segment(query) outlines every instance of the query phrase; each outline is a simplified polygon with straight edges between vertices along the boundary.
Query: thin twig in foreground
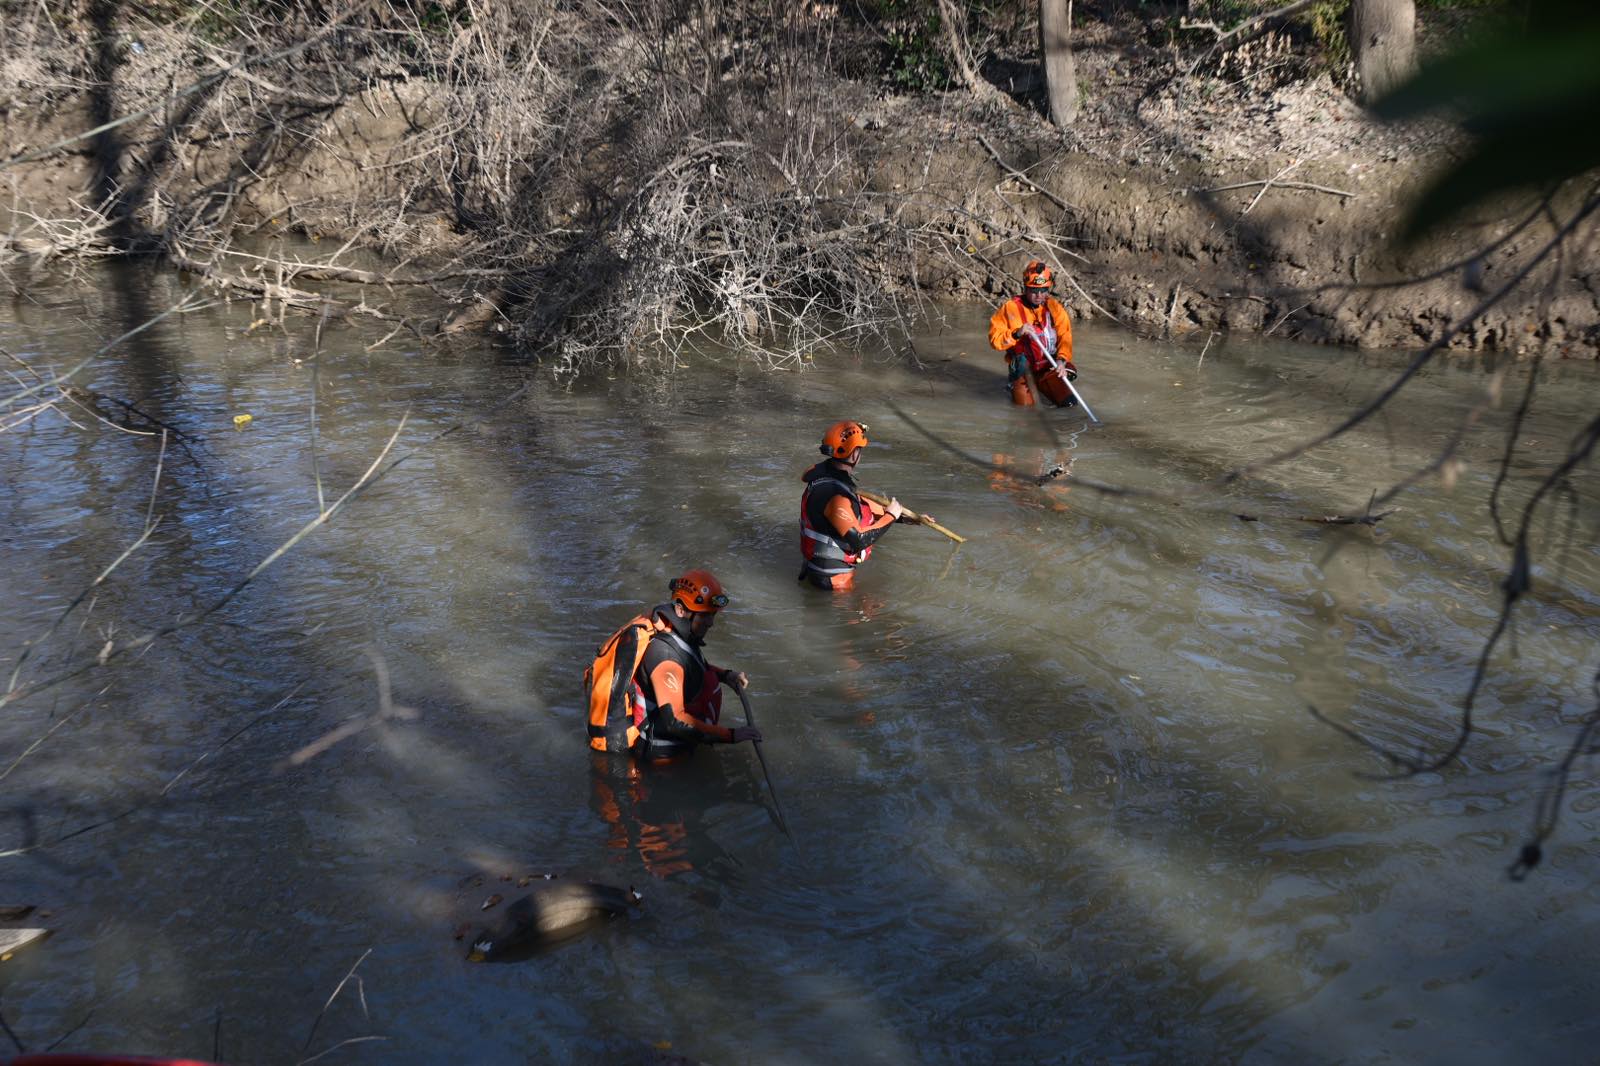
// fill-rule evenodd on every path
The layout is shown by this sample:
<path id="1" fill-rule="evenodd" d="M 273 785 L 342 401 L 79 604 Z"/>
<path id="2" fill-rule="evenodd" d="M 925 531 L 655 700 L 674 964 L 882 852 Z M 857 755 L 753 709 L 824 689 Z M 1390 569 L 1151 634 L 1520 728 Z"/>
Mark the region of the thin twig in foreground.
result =
<path id="1" fill-rule="evenodd" d="M 15 691 L 23 667 L 36 648 L 50 639 L 59 627 L 80 603 L 115 571 L 118 566 L 142 546 L 153 534 L 163 518 L 152 514 L 163 468 L 167 434 L 163 430 L 161 451 L 151 490 L 151 494 L 144 527 L 140 536 L 130 545 L 64 608 L 45 632 L 24 647 L 8 680 L 7 693 Z"/>
<path id="2" fill-rule="evenodd" d="M 133 652 L 140 651 L 161 638 L 198 623 L 218 611 L 237 596 L 258 576 L 312 532 L 332 519 L 347 502 L 382 476 L 373 476 L 398 439 L 409 417 L 409 409 L 379 454 L 363 474 L 342 496 L 273 551 L 215 601 L 193 616 L 180 617 L 177 621 L 136 638 L 118 647 L 110 647 L 94 659 L 46 679 L 9 691 L 0 697 L 0 707 L 109 663 Z M 398 460 L 382 473 L 394 470 Z"/>
<path id="3" fill-rule="evenodd" d="M 329 1009 L 347 984 L 353 979 L 356 983 L 363 1013 L 367 1013 L 362 980 L 355 975 L 358 968 L 372 952 L 373 948 L 368 948 L 355 962 L 335 987 L 316 1017 L 301 1050 L 302 1056 L 309 1050 L 322 1021 Z M 301 1063 L 312 1061 L 314 1059 L 302 1059 Z M 361 1039 L 375 1039 L 369 1037 Z"/>
<path id="4" fill-rule="evenodd" d="M 97 359 L 125 341 L 152 327 L 173 313 L 184 314 L 212 307 L 215 302 L 192 303 L 193 295 L 185 294 L 183 298 L 166 310 L 124 333 L 107 343 L 63 374 L 52 374 L 50 379 L 5 397 L 0 397 L 0 404 L 9 405 L 52 386 L 57 387 L 83 370 Z"/>

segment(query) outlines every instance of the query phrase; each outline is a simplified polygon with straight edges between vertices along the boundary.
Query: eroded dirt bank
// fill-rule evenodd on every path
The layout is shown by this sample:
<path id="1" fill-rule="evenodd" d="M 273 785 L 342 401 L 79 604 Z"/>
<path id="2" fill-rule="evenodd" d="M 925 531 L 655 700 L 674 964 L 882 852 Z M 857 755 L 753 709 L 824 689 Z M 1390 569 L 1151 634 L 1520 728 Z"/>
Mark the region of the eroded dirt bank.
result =
<path id="1" fill-rule="evenodd" d="M 1110 314 L 1141 331 L 1208 336 L 1213 331 L 1263 331 L 1320 343 L 1413 348 L 1435 340 L 1548 242 L 1554 222 L 1514 203 L 1476 225 L 1460 225 L 1407 253 L 1393 251 L 1389 237 L 1433 170 L 1448 158 L 1449 132 L 1440 128 L 1399 130 L 1378 126 L 1324 79 L 1202 105 L 1173 88 L 1163 95 L 1103 101 L 1065 136 L 1020 104 L 976 106 L 966 98 L 885 98 L 855 86 L 836 99 L 858 186 L 870 193 L 840 227 L 895 221 L 945 232 L 948 246 L 885 267 L 901 284 L 943 297 L 992 299 L 1008 290 L 1022 262 L 1033 254 L 1055 258 L 1072 277 L 1059 293 L 1080 318 Z M 196 129 L 158 143 L 155 132 L 130 130 L 117 148 L 136 163 L 117 175 L 121 184 L 159 174 L 137 209 L 149 234 L 168 222 L 167 205 L 224 196 L 233 228 L 287 227 L 373 246 L 408 262 L 442 261 L 475 239 L 475 221 L 444 182 L 418 184 L 417 154 L 437 147 L 433 128 L 445 110 L 440 87 L 413 77 L 366 89 L 337 105 L 300 116 L 294 150 L 251 155 L 252 140 Z M 1520 288 L 1462 330 L 1451 348 L 1600 358 L 1600 273 L 1592 254 L 1544 264 Z M 10 255 L 45 258 L 74 255 L 112 238 L 115 221 L 95 214 L 108 180 L 92 141 L 7 168 Z M 31 107 L 12 104 L 0 118 L 9 156 L 91 128 L 98 114 L 87 96 Z M 492 321 L 506 290 L 486 271 L 458 301 L 457 325 Z"/>

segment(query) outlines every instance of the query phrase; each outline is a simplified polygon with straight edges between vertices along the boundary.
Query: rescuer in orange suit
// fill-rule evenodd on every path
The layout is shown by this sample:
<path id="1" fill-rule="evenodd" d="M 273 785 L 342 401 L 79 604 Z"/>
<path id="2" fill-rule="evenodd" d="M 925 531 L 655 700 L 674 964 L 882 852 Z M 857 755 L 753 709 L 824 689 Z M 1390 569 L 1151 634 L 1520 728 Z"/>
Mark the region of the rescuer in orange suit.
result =
<path id="1" fill-rule="evenodd" d="M 884 511 L 860 496 L 853 475 L 868 441 L 865 424 L 853 421 L 841 421 L 827 429 L 819 449 L 825 458 L 801 475 L 807 486 L 802 494 L 800 522 L 803 565 L 799 578 L 819 588 L 839 590 L 853 587 L 854 568 L 870 556 L 873 545 L 904 512 L 897 499 L 891 499 Z"/>
<path id="2" fill-rule="evenodd" d="M 729 602 L 719 582 L 708 570 L 691 570 L 670 582 L 671 601 L 656 608 L 652 615 L 662 627 L 651 637 L 636 675 L 644 708 L 641 739 L 647 758 L 668 758 L 691 752 L 697 744 L 732 743 L 762 740 L 760 730 L 750 726 L 727 727 L 720 725 L 721 683 L 740 689 L 749 681 L 744 673 L 709 665 L 701 649 L 720 609 Z"/>
<path id="3" fill-rule="evenodd" d="M 1006 354 L 1008 365 L 1007 389 L 1016 405 L 1031 405 L 1035 402 L 1028 380 L 1029 369 L 1039 374 L 1045 353 L 1060 362 L 1067 379 L 1074 380 L 1078 374 L 1072 359 L 1073 347 L 1070 319 L 1064 307 L 1052 294 L 1053 272 L 1044 262 L 1034 260 L 1024 269 L 1022 294 L 1006 301 L 991 317 L 989 337 L 991 347 Z M 1063 387 L 1058 394 L 1066 397 L 1060 406 L 1071 406 L 1074 401 Z M 1038 349 L 1030 355 L 1030 350 L 1035 344 Z"/>
<path id="4" fill-rule="evenodd" d="M 744 673 L 710 665 L 701 649 L 719 610 L 730 602 L 717 579 L 708 571 L 696 568 L 669 582 L 670 601 L 630 620 L 601 646 L 594 662 L 584 675 L 588 693 L 590 746 L 596 751 L 627 750 L 654 761 L 691 753 L 699 744 L 759 741 L 762 733 L 752 726 L 728 727 L 720 725 L 722 683 L 740 689 L 748 683 Z M 626 726 L 624 741 L 614 748 L 610 739 L 612 723 Z"/>

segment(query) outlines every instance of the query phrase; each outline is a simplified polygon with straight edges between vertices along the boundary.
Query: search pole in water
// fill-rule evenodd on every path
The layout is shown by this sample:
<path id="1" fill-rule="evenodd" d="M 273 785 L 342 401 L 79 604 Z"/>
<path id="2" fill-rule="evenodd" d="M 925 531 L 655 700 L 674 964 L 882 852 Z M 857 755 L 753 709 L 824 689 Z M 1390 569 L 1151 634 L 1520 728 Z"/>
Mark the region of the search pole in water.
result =
<path id="1" fill-rule="evenodd" d="M 1045 347 L 1038 335 L 1037 328 L 1029 327 L 1031 339 L 1048 362 L 1051 369 L 1060 375 L 1061 379 L 1092 422 L 1096 424 L 1101 424 L 1072 382 L 1065 367 L 1054 353 Z"/>
<path id="2" fill-rule="evenodd" d="M 771 796 L 779 826 L 799 853 L 799 847 L 789 828 L 781 807 L 781 803 L 772 782 L 760 741 L 752 741 L 766 781 L 768 791 Z M 735 690 L 741 702 L 748 726 L 755 727 L 752 711 L 743 686 L 737 686 Z"/>
<path id="3" fill-rule="evenodd" d="M 1063 379 L 1066 383 L 1069 390 L 1093 423 L 1100 424 L 1100 420 L 1096 417 L 1083 398 L 1081 394 L 1067 377 L 1063 369 L 1062 374 Z"/>

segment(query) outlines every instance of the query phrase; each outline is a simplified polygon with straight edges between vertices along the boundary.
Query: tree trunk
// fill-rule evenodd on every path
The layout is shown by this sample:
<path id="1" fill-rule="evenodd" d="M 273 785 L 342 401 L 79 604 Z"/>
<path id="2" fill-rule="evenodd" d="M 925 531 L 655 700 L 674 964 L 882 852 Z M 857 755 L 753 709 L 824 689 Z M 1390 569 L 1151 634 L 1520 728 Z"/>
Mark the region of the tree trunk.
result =
<path id="1" fill-rule="evenodd" d="M 1409 77 L 1415 71 L 1415 0 L 1351 0 L 1348 35 L 1364 102 L 1370 102 L 1381 98 Z"/>
<path id="2" fill-rule="evenodd" d="M 1040 35 L 1042 63 L 1047 95 L 1049 119 L 1056 125 L 1062 127 L 1070 126 L 1077 117 L 1080 100 L 1070 39 L 1072 0 L 1040 0 Z"/>
<path id="3" fill-rule="evenodd" d="M 947 47 L 957 77 L 968 89 L 981 98 L 1009 102 L 1009 97 L 981 77 L 970 51 L 964 30 L 965 16 L 961 7 L 953 0 L 939 0 L 940 20 L 945 32 Z"/>

